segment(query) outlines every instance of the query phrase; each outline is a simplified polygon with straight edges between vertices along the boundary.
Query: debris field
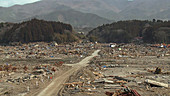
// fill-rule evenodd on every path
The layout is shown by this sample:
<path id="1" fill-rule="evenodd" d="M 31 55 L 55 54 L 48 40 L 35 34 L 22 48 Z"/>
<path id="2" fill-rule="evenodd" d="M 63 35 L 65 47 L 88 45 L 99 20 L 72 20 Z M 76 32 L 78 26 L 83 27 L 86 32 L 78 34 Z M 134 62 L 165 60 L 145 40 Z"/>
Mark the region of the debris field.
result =
<path id="1" fill-rule="evenodd" d="M 65 84 L 63 84 L 64 87 L 60 93 L 63 96 L 170 96 L 170 88 L 169 90 L 170 84 L 170 48 L 150 45 L 146 45 L 124 44 L 116 44 L 112 47 L 108 44 L 97 44 L 99 50 L 100 48 L 99 56 L 93 58 L 88 66 L 76 73 L 71 76 Z"/>
<path id="2" fill-rule="evenodd" d="M 84 44 L 80 43 L 64 44 L 58 44 L 54 42 L 49 43 L 39 42 L 34 42 L 36 43 L 32 43 L 17 45 L 1 45 L 0 48 L 0 96 L 25 96 L 35 94 L 46 87 L 46 86 L 52 82 L 54 78 L 61 75 L 65 72 L 70 69 L 71 66 L 67 66 L 63 64 L 70 64 L 78 62 L 87 56 L 91 55 L 91 54 L 94 50 L 93 44 L 91 43 Z"/>

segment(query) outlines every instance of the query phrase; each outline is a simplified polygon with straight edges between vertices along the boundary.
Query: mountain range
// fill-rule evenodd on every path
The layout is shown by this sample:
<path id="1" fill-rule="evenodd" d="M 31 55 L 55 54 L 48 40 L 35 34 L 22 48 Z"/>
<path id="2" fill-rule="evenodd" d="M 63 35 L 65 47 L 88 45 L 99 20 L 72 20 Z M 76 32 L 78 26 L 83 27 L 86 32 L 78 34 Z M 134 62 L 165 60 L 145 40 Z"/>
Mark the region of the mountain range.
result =
<path id="1" fill-rule="evenodd" d="M 33 18 L 44 19 L 44 20 L 55 21 L 59 21 L 71 24 L 72 25 L 78 27 L 95 27 L 99 26 L 103 24 L 110 23 L 114 21 L 124 20 L 135 19 L 146 20 L 158 19 L 169 20 L 170 18 L 170 1 L 168 0 L 117 0 L 42 0 L 37 2 L 23 5 L 15 5 L 11 7 L 0 7 L 0 22 L 19 22 L 29 20 Z"/>
<path id="2" fill-rule="evenodd" d="M 23 5 L 17 5 L 10 7 L 1 7 L 0 10 L 0 21 L 3 22 L 17 22 L 26 21 L 34 18 L 47 20 L 52 21 L 59 21 L 71 24 L 72 25 L 78 27 L 95 27 L 103 24 L 110 23 L 111 21 L 107 19 L 101 17 L 95 14 L 89 13 L 85 13 L 78 11 L 75 10 L 69 7 L 62 5 L 58 4 L 58 2 L 50 0 L 48 1 L 41 1 L 29 4 Z"/>
<path id="3" fill-rule="evenodd" d="M 57 1 L 59 5 L 60 4 L 63 5 L 68 6 L 76 10 L 87 13 L 93 13 L 105 18 L 118 21 L 119 20 L 139 19 L 154 19 L 152 18 L 159 19 L 170 19 L 170 1 L 168 0 L 131 0 L 54 0 Z"/>

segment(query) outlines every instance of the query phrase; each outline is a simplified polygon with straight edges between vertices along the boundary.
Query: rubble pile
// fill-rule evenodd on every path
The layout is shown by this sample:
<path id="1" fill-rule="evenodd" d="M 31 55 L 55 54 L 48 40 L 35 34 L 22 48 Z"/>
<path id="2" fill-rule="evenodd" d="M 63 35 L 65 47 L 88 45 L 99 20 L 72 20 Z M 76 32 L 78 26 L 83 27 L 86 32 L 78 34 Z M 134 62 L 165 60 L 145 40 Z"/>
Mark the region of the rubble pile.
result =
<path id="1" fill-rule="evenodd" d="M 73 68 L 74 64 L 80 61 L 94 52 L 94 50 L 100 50 L 99 55 L 93 58 L 87 67 L 85 67 L 72 75 L 67 81 L 67 82 L 63 84 L 64 88 L 60 91 L 59 95 L 70 96 L 89 96 L 87 95 L 96 96 L 158 96 L 156 95 L 165 96 L 169 96 L 170 88 L 170 68 L 169 64 L 170 60 L 170 48 L 166 47 L 155 46 L 151 44 L 149 45 L 122 44 L 111 44 L 89 43 L 83 43 L 61 44 L 59 45 L 55 42 L 48 43 L 40 42 L 34 42 L 36 43 L 31 43 L 12 46 L 0 46 L 0 95 L 4 96 L 9 95 L 18 96 L 26 94 L 30 95 L 38 90 L 40 90 L 47 86 L 51 82 L 58 76 L 62 76 L 64 73 Z"/>
<path id="2" fill-rule="evenodd" d="M 90 54 L 88 51 L 89 50 L 94 48 L 91 46 L 90 45 L 92 44 L 81 44 L 75 43 L 71 44 L 59 45 L 55 42 L 49 43 L 41 42 L 37 42 L 35 43 L 31 43 L 18 45 L 12 46 L 0 46 L 0 57 L 4 59 L 36 59 L 57 59 L 61 57 L 65 57 L 63 58 L 70 57 L 77 57 L 79 56 L 84 57 Z"/>
<path id="3" fill-rule="evenodd" d="M 25 89 L 24 92 L 29 92 L 27 88 L 28 86 L 29 88 L 29 90 L 33 90 L 33 89 L 41 87 L 39 86 L 45 84 L 51 80 L 56 76 L 54 75 L 60 74 L 60 72 L 61 72 L 69 68 L 69 67 L 64 66 L 62 61 L 59 61 L 53 64 L 33 64 L 30 66 L 26 65 L 28 64 L 23 64 L 23 66 L 20 64 L 12 64 L 0 65 L 1 70 L 0 73 L 0 85 L 4 84 L 8 86 L 14 86 L 14 89 L 8 90 L 9 94 L 14 94 L 16 93 L 12 91 L 17 87 L 20 90 L 15 90 L 22 93 L 22 91 L 20 89 L 21 88 Z M 4 88 L 2 85 L 0 88 Z M 64 69 L 64 70 L 62 69 L 63 67 Z M 4 91 L 6 91 L 5 89 Z"/>
<path id="4" fill-rule="evenodd" d="M 145 96 L 158 96 L 156 95 L 165 96 L 169 96 L 170 89 L 170 68 L 169 64 L 170 60 L 170 56 L 168 55 L 170 51 L 170 48 L 163 48 L 147 45 L 122 44 L 118 45 L 117 45 L 113 48 L 104 46 L 99 49 L 101 49 L 100 56 L 98 57 L 93 58 L 93 59 L 89 65 L 89 66 L 85 68 L 70 78 L 69 77 L 68 83 L 63 84 L 65 87 L 62 94 L 64 95 L 79 96 L 85 96 L 89 95 L 94 96 Z"/>
<path id="5" fill-rule="evenodd" d="M 61 75 L 65 72 L 70 69 L 71 66 L 67 66 L 63 64 L 65 63 L 68 64 L 78 62 L 87 56 L 88 56 L 95 50 L 91 43 L 84 44 L 82 43 L 62 44 L 59 45 L 55 42 L 46 43 L 44 42 L 34 42 L 36 43 L 21 44 L 5 46 L 0 46 L 0 95 L 5 96 L 7 95 L 12 96 L 17 96 L 21 94 L 30 94 L 35 91 L 36 93 L 36 90 L 41 89 L 45 87 L 51 82 L 52 82 L 54 78 Z"/>

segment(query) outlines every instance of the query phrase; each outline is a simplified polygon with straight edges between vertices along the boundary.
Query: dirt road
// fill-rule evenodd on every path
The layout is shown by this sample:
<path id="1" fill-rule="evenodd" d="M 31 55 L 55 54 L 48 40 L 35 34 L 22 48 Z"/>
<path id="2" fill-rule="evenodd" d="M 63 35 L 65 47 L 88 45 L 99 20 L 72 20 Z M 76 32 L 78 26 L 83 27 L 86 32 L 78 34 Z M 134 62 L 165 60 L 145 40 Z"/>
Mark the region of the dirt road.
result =
<path id="1" fill-rule="evenodd" d="M 72 66 L 72 68 L 64 73 L 60 76 L 55 78 L 45 89 L 40 92 L 37 96 L 57 96 L 58 93 L 63 86 L 62 84 L 64 84 L 69 77 L 75 72 L 76 72 L 82 68 L 88 65 L 89 61 L 89 60 L 98 55 L 98 52 L 101 50 L 96 50 L 92 55 L 85 58 L 81 61 L 79 63 L 73 64 L 65 64 L 71 66 Z"/>

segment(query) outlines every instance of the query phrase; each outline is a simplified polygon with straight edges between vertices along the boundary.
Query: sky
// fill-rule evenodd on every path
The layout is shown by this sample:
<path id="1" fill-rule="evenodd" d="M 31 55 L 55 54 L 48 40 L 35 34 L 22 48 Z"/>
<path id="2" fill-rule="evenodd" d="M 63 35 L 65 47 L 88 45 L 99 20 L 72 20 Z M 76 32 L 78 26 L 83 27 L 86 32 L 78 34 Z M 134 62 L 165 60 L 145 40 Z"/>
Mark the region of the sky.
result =
<path id="1" fill-rule="evenodd" d="M 8 7 L 12 6 L 16 4 L 22 4 L 20 5 L 30 3 L 38 1 L 41 1 L 39 0 L 0 0 L 0 6 L 4 7 Z M 127 0 L 130 1 L 135 1 L 133 0 Z"/>
<path id="2" fill-rule="evenodd" d="M 38 1 L 41 1 L 39 0 L 0 0 L 0 6 L 4 7 L 8 7 L 12 6 L 16 4 L 21 4 L 22 5 L 23 4 L 30 3 Z"/>

